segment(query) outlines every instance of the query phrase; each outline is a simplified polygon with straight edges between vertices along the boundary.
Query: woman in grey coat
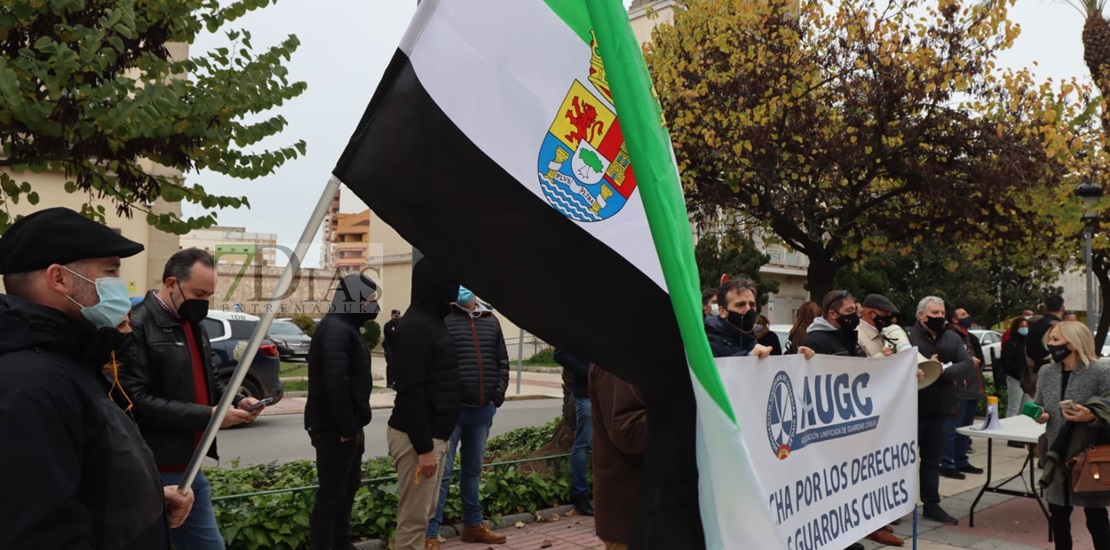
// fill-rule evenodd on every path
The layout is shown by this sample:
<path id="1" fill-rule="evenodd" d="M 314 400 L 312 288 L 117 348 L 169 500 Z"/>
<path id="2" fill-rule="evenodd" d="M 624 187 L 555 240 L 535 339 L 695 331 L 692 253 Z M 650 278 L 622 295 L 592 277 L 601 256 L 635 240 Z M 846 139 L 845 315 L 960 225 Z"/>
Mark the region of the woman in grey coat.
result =
<path id="1" fill-rule="evenodd" d="M 1110 396 L 1110 367 L 1097 362 L 1092 332 L 1084 325 L 1073 320 L 1055 324 L 1046 335 L 1044 340 L 1053 360 L 1040 369 L 1035 400 L 1044 410 L 1037 422 L 1047 423 L 1047 438 L 1050 449 L 1067 422 L 1073 422 L 1104 430 L 1109 428 L 1087 408 L 1080 404 L 1095 396 Z M 1050 522 L 1057 550 L 1071 550 L 1072 546 L 1070 515 L 1074 506 L 1084 507 L 1087 525 L 1097 550 L 1110 550 L 1110 518 L 1107 511 L 1110 499 L 1097 499 L 1074 494 L 1065 478 L 1059 478 L 1045 488 L 1044 495 L 1049 504 L 1051 515 Z M 1073 409 L 1063 409 L 1060 404 L 1068 400 L 1075 404 Z"/>

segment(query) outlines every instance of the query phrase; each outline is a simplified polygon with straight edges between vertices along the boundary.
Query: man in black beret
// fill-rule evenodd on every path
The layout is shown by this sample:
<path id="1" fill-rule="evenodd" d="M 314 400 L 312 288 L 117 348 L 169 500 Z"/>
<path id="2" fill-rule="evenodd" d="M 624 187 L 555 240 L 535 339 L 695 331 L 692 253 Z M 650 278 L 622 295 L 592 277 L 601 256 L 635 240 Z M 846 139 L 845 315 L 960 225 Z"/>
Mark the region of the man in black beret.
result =
<path id="1" fill-rule="evenodd" d="M 104 364 L 114 364 L 114 349 L 120 337 L 115 327 L 123 321 L 130 308 L 126 285 L 119 277 L 120 259 L 138 254 L 144 247 L 67 208 L 49 208 L 16 221 L 0 239 L 0 268 L 6 293 L 0 296 L 0 414 L 0 438 L 5 444 L 0 456 L 0 484 L 5 490 L 0 509 L 6 527 L 0 530 L 0 548 L 108 548 L 141 550 L 169 548 L 168 527 L 182 523 L 192 506 L 193 493 L 161 484 L 152 455 L 131 419 L 110 398 L 111 381 L 101 372 Z"/>

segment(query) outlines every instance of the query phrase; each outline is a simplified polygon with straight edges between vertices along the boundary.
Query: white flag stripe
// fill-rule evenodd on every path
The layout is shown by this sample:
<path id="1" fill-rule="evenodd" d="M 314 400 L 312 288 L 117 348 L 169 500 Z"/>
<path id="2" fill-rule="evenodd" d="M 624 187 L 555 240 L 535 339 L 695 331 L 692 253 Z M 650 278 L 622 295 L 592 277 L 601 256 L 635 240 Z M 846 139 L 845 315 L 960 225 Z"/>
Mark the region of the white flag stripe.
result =
<path id="1" fill-rule="evenodd" d="M 455 125 L 488 156 L 542 201 L 546 201 L 538 179 L 537 163 L 540 148 L 567 95 L 575 79 L 600 98 L 600 94 L 589 80 L 591 49 L 541 0 L 490 0 L 481 3 L 425 1 L 417 15 L 423 18 L 419 31 L 409 30 L 403 46 L 422 85 Z M 578 224 L 631 263 L 662 288 L 666 287 L 657 255 L 651 240 L 639 193 L 634 192 L 619 213 L 606 220 Z M 461 185 L 480 185 L 480 181 L 468 181 L 466 166 L 459 167 Z M 433 162 L 436 151 L 428 151 Z"/>

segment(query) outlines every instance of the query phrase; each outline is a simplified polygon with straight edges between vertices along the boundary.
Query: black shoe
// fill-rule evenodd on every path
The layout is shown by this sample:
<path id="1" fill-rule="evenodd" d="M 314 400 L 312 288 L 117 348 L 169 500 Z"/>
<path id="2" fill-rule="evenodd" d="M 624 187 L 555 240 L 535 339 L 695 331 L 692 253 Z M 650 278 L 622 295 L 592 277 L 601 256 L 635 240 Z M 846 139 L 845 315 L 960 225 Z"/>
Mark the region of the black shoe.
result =
<path id="1" fill-rule="evenodd" d="M 953 479 L 961 480 L 966 479 L 966 475 L 965 475 L 955 468 L 940 468 L 940 474 L 941 476 Z"/>
<path id="2" fill-rule="evenodd" d="M 1008 441 L 1006 445 L 1010 447 L 1024 449 L 1026 446 L 1026 444 L 1016 441 Z"/>
<path id="3" fill-rule="evenodd" d="M 954 518 L 937 505 L 935 506 L 925 507 L 922 515 L 926 518 L 942 523 L 950 525 L 956 525 L 959 523 L 958 519 Z"/>
<path id="4" fill-rule="evenodd" d="M 976 467 L 970 464 L 956 468 L 960 472 L 971 474 L 982 474 L 985 470 L 981 468 Z"/>
<path id="5" fill-rule="evenodd" d="M 588 497 L 582 496 L 584 497 L 572 497 L 572 502 L 579 515 L 591 517 L 594 516 L 595 512 L 593 507 Z"/>
<path id="6" fill-rule="evenodd" d="M 863 544 L 858 542 L 857 543 L 853 543 L 853 544 L 846 548 L 846 550 L 864 550 L 865 548 Z"/>

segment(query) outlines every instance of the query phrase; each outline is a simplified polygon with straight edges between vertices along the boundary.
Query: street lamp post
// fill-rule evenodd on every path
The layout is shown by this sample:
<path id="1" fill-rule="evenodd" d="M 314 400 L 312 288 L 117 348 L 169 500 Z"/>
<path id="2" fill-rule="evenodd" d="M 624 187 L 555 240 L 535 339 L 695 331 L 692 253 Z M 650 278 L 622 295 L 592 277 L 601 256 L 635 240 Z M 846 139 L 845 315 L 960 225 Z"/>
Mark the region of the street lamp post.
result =
<path id="1" fill-rule="evenodd" d="M 1088 327 L 1093 333 L 1096 329 L 1097 291 L 1094 287 L 1092 248 L 1093 233 L 1098 220 L 1097 205 L 1103 194 L 1103 186 L 1086 179 L 1076 188 L 1074 194 L 1082 200 L 1084 208 L 1083 214 L 1085 243 L 1084 248 L 1084 258 L 1086 266 L 1087 320 Z"/>

